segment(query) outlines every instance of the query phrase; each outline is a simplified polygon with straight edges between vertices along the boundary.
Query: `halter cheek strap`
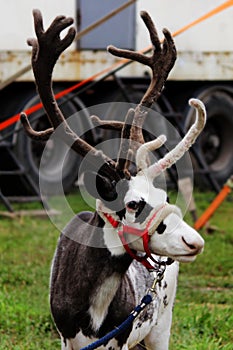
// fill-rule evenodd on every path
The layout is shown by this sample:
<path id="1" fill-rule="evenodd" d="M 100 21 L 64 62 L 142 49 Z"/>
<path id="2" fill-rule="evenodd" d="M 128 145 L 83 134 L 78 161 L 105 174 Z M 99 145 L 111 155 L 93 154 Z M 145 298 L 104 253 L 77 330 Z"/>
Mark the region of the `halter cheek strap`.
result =
<path id="1" fill-rule="evenodd" d="M 113 228 L 117 228 L 119 226 L 119 222 L 113 218 L 110 214 L 106 213 L 103 213 L 105 217 L 109 222 L 112 226 Z"/>
<path id="2" fill-rule="evenodd" d="M 154 263 L 159 264 L 163 264 L 163 262 L 159 262 L 155 259 L 153 257 L 150 250 L 149 245 L 150 237 L 149 230 L 153 221 L 156 217 L 158 213 L 163 207 L 162 207 L 154 213 L 148 222 L 145 229 L 143 230 L 137 229 L 127 225 L 123 225 L 122 229 L 117 231 L 120 239 L 127 253 L 134 259 L 138 261 L 148 269 L 152 270 L 156 269 L 155 268 L 148 259 L 149 259 Z M 137 255 L 137 252 L 136 252 L 130 248 L 127 242 L 126 237 L 127 233 L 128 234 L 143 238 L 142 239 L 145 253 L 143 256 Z M 119 222 L 115 220 L 112 216 L 106 213 L 104 213 L 104 215 L 111 225 L 115 228 L 119 227 Z M 165 263 L 167 265 L 171 264 L 174 261 L 171 259 L 169 257 Z"/>
<path id="3" fill-rule="evenodd" d="M 151 254 L 149 247 L 149 242 L 150 236 L 149 238 L 148 230 L 141 230 L 133 228 L 129 226 L 124 225 L 122 230 L 118 230 L 118 234 L 125 249 L 130 256 L 141 263 L 147 268 L 149 269 L 153 269 L 153 267 L 149 261 L 148 262 L 149 257 L 154 263 L 155 261 Z M 140 237 L 143 239 L 143 243 L 144 249 L 146 254 L 142 256 L 137 255 L 137 252 L 136 252 L 130 248 L 127 242 L 125 237 L 128 233 L 129 234 Z"/>

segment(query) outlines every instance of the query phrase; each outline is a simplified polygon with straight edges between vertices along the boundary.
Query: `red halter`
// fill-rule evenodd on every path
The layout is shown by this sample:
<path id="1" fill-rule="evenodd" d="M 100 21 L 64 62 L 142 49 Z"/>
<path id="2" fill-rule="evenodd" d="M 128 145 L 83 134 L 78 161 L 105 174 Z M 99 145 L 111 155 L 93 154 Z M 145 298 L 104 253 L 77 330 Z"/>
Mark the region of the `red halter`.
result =
<path id="1" fill-rule="evenodd" d="M 149 259 L 153 262 L 158 264 L 158 261 L 154 259 L 150 251 L 149 246 L 150 237 L 149 233 L 149 229 L 152 222 L 155 218 L 157 214 L 163 207 L 161 207 L 154 213 L 148 222 L 145 229 L 143 230 L 137 229 L 130 226 L 124 225 L 123 224 L 122 230 L 118 230 L 118 234 L 125 249 L 128 254 L 134 259 L 138 261 L 143 264 L 146 268 L 154 270 L 154 266 L 147 260 Z M 126 234 L 130 234 L 135 236 L 142 237 L 144 249 L 146 254 L 142 256 L 137 255 L 137 252 L 134 252 L 129 246 L 126 240 Z M 104 213 L 104 215 L 111 225 L 115 228 L 119 227 L 119 222 L 115 220 L 112 216 L 106 213 Z M 170 264 L 170 260 L 167 260 L 166 264 Z"/>

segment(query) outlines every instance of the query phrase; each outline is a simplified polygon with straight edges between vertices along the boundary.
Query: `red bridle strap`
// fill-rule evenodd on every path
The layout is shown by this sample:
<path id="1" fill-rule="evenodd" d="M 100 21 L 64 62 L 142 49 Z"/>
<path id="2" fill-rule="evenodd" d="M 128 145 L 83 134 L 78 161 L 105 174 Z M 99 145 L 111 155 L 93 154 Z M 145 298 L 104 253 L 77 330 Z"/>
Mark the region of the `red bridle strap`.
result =
<path id="1" fill-rule="evenodd" d="M 157 263 L 157 262 L 153 257 L 151 254 L 149 247 L 150 236 L 149 233 L 149 229 L 152 222 L 155 218 L 157 214 L 163 207 L 161 207 L 154 213 L 148 222 L 145 229 L 143 230 L 137 229 L 130 226 L 124 225 L 123 224 L 122 230 L 118 230 L 118 234 L 125 249 L 128 254 L 134 259 L 138 261 L 143 264 L 146 268 L 150 269 L 154 269 L 153 265 L 147 260 L 149 259 L 155 263 Z M 146 254 L 142 256 L 137 255 L 137 252 L 133 251 L 129 246 L 127 242 L 125 236 L 128 234 L 133 235 L 139 237 L 141 237 L 143 241 L 144 250 Z M 119 226 L 119 222 L 114 219 L 110 214 L 106 213 L 103 214 L 106 218 L 115 229 Z"/>
<path id="2" fill-rule="evenodd" d="M 147 259 L 149 258 L 153 261 L 154 261 L 153 257 L 151 255 L 148 244 L 149 243 L 149 239 L 148 230 L 141 230 L 133 228 L 129 226 L 124 225 L 122 230 L 119 230 L 118 233 L 120 239 L 127 253 L 134 259 L 138 261 L 143 264 L 146 268 L 151 269 L 153 269 L 153 267 Z M 133 251 L 129 246 L 126 240 L 125 235 L 127 234 L 136 235 L 134 236 L 142 237 L 143 241 L 144 249 L 146 253 L 142 256 L 137 255 L 137 252 Z"/>
<path id="3" fill-rule="evenodd" d="M 112 226 L 113 228 L 117 228 L 119 225 L 119 221 L 115 220 L 110 214 L 106 213 L 104 213 L 104 215 L 109 222 Z"/>

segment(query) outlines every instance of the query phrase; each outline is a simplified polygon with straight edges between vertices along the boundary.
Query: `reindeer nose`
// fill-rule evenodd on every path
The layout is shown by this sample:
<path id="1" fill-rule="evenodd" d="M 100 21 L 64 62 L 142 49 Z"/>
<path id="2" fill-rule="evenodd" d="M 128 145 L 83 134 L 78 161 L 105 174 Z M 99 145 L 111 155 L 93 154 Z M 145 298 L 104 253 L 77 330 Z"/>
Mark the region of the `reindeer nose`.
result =
<path id="1" fill-rule="evenodd" d="M 188 242 L 182 235 L 182 240 L 184 244 L 188 247 L 192 254 L 199 254 L 202 250 L 204 246 L 204 240 L 200 237 L 194 241 L 192 242 Z"/>

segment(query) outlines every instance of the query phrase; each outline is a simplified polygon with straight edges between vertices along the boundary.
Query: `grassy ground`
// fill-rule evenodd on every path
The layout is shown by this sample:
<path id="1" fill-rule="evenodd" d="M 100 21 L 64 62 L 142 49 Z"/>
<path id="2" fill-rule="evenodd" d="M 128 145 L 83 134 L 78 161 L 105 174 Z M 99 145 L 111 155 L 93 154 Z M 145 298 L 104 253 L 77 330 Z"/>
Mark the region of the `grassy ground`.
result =
<path id="1" fill-rule="evenodd" d="M 232 200 L 224 202 L 210 221 L 211 225 L 216 227 L 216 231 L 211 234 L 206 234 L 204 229 L 202 232 L 205 242 L 205 252 L 192 264 L 180 264 L 179 285 L 173 319 L 173 325 L 171 343 L 171 349 L 210 350 L 221 349 L 228 350 L 232 349 L 233 339 L 233 316 L 232 312 L 233 294 L 233 264 L 232 260 L 233 236 L 233 222 L 232 218 L 233 212 Z M 199 205 L 199 214 L 205 209 L 208 202 L 214 198 L 212 194 L 205 193 L 203 194 L 196 194 L 196 201 Z"/>
<path id="2" fill-rule="evenodd" d="M 0 340 L 0 350 L 12 349 L 17 350 L 60 349 L 60 342 L 50 316 L 48 301 L 48 287 L 50 264 L 59 234 L 53 224 L 47 219 L 23 217 L 15 220 L 0 218 Z M 233 289 L 233 274 L 232 251 L 233 243 L 232 198 L 224 202 L 211 220 L 211 224 L 217 227 L 215 232 L 207 235 L 204 231 L 202 232 L 206 242 L 205 251 L 194 263 L 181 265 L 176 303 L 174 311 L 172 332 L 170 349 L 210 350 L 221 349 L 228 350 L 232 349 L 233 339 L 233 318 L 232 311 Z M 196 193 L 195 197 L 200 214 L 214 197 L 213 193 Z M 76 212 L 86 208 L 78 196 L 71 196 L 70 201 Z"/>

